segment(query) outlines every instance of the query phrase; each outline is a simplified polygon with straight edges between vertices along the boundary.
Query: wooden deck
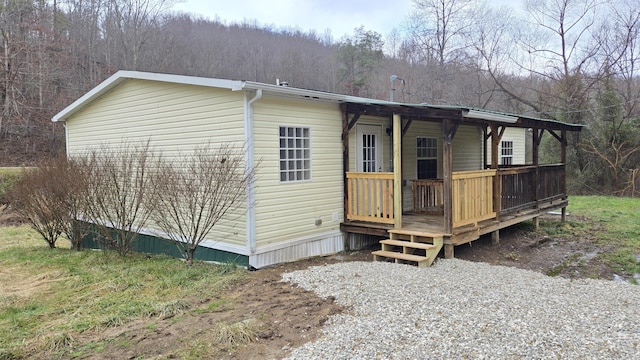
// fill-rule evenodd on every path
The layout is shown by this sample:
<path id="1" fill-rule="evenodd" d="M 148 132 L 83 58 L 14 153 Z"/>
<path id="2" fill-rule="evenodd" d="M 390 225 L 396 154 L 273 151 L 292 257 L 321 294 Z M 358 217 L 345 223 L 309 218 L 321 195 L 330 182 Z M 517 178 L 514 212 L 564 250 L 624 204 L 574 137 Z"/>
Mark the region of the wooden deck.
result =
<path id="1" fill-rule="evenodd" d="M 514 213 L 500 215 L 499 219 L 492 219 L 480 221 L 476 223 L 454 228 L 452 233 L 445 233 L 444 228 L 444 217 L 440 215 L 432 215 L 409 213 L 404 213 L 402 231 L 409 232 L 426 233 L 434 235 L 442 235 L 445 247 L 445 251 L 449 251 L 453 256 L 453 250 L 450 246 L 447 250 L 447 245 L 454 246 L 465 244 L 478 239 L 483 235 L 496 232 L 501 229 L 525 221 L 535 218 L 547 212 L 561 208 L 565 208 L 568 204 L 567 199 L 559 199 L 539 204 L 537 208 L 529 209 L 522 209 Z M 347 232 L 385 237 L 389 236 L 389 231 L 394 229 L 393 224 L 385 224 L 357 221 L 347 221 L 341 224 L 341 230 Z"/>
<path id="2" fill-rule="evenodd" d="M 400 247 L 396 242 L 384 243 L 388 240 L 397 240 L 405 235 L 412 234 L 423 242 L 438 238 L 438 251 L 444 247 L 444 258 L 453 258 L 455 246 L 469 243 L 491 232 L 493 243 L 499 242 L 499 230 L 506 227 L 537 217 L 546 212 L 561 208 L 564 214 L 568 202 L 566 193 L 564 164 L 539 166 L 521 166 L 512 168 L 454 172 L 447 188 L 447 182 L 417 180 L 412 182 L 413 212 L 402 212 L 402 191 L 392 173 L 347 173 L 348 186 L 345 201 L 346 221 L 340 225 L 343 232 L 392 238 L 381 241 L 382 249 L 374 253 L 376 259 L 393 259 L 397 261 L 415 262 L 420 266 L 431 263 L 433 250 L 425 251 L 414 244 L 414 239 L 402 239 L 408 242 Z M 414 256 L 423 256 L 420 260 Z"/>

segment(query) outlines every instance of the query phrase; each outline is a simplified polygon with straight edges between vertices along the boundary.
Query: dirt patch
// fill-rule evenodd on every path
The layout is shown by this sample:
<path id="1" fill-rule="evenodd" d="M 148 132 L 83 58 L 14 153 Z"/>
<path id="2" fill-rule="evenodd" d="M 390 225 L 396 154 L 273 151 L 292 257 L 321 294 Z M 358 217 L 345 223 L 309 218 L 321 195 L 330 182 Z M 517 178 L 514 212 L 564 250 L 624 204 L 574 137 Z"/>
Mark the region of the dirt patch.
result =
<path id="1" fill-rule="evenodd" d="M 491 236 L 487 235 L 469 244 L 455 247 L 455 257 L 466 260 L 515 267 L 540 272 L 552 276 L 558 276 L 568 278 L 595 278 L 613 280 L 613 272 L 601 259 L 598 255 L 608 250 L 595 245 L 591 240 L 574 236 L 568 237 L 559 237 L 547 236 L 528 229 L 524 230 L 517 226 L 500 230 L 500 240 L 498 244 L 492 244 Z"/>
<path id="2" fill-rule="evenodd" d="M 105 331 L 99 334 L 83 336 L 79 343 L 107 343 L 103 350 L 89 357 L 95 359 L 148 358 L 152 357 L 175 358 L 198 357 L 198 353 L 207 353 L 214 358 L 227 359 L 275 359 L 287 356 L 289 351 L 319 337 L 323 326 L 330 316 L 347 310 L 336 304 L 332 298 L 323 299 L 290 283 L 281 281 L 281 273 L 343 261 L 371 261 L 370 252 L 358 252 L 352 254 L 310 259 L 271 267 L 248 273 L 248 281 L 227 290 L 223 299 L 217 298 L 205 299 L 196 311 L 177 317 L 139 321 Z M 247 326 L 252 337 L 251 342 L 243 345 L 212 341 L 221 324 L 239 327 Z M 187 343 L 190 349 L 184 348 Z"/>

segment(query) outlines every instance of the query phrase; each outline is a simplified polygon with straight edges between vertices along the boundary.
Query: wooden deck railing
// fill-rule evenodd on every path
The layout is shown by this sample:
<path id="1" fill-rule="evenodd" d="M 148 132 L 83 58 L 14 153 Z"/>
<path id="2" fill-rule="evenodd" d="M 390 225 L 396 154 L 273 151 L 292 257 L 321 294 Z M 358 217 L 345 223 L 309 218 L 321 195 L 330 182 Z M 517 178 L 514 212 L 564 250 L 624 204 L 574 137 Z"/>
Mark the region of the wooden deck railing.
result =
<path id="1" fill-rule="evenodd" d="M 347 172 L 348 187 L 347 192 L 347 219 L 352 220 L 392 224 L 394 223 L 393 202 L 393 172 Z"/>
<path id="2" fill-rule="evenodd" d="M 539 184 L 540 188 L 539 201 L 545 201 L 560 198 L 566 196 L 566 172 L 564 164 L 556 164 L 554 165 L 548 165 L 540 166 L 539 171 Z"/>
<path id="3" fill-rule="evenodd" d="M 432 215 L 443 215 L 444 210 L 443 189 L 443 180 L 429 179 L 430 180 L 422 179 L 420 180 L 412 180 L 413 208 L 414 213 Z"/>
<path id="4" fill-rule="evenodd" d="M 476 223 L 481 221 L 496 218 L 496 212 L 494 208 L 494 177 L 499 175 L 500 207 L 500 215 L 507 214 L 528 208 L 534 209 L 538 202 L 559 199 L 565 197 L 565 169 L 563 165 L 545 165 L 537 168 L 533 166 L 513 167 L 507 169 L 454 172 L 452 176 L 452 216 L 454 228 Z M 389 224 L 394 224 L 393 194 L 393 173 L 389 172 L 347 172 L 347 211 L 346 218 L 350 220 Z M 442 215 L 444 210 L 443 180 L 414 180 L 412 184 L 414 208 L 414 212 L 432 215 Z"/>
<path id="5" fill-rule="evenodd" d="M 496 217 L 496 213 L 493 206 L 493 178 L 497 172 L 494 168 L 493 170 L 487 170 L 456 172 L 452 173 L 452 208 L 453 228 L 458 227 L 479 222 L 480 221 L 491 219 Z"/>
<path id="6" fill-rule="evenodd" d="M 535 206 L 535 184 L 536 166 L 527 166 L 523 167 L 504 169 L 499 169 L 498 174 L 500 178 L 501 196 L 501 213 L 509 213 L 524 208 Z"/>
<path id="7" fill-rule="evenodd" d="M 547 201 L 565 196 L 565 174 L 564 165 L 544 165 L 537 168 L 534 166 L 529 166 L 505 169 L 501 169 L 497 172 L 500 177 L 501 195 L 501 214 L 505 214 L 512 213 L 525 208 L 535 208 L 537 202 L 542 201 Z M 536 194 L 536 186 L 538 189 L 538 194 Z"/>

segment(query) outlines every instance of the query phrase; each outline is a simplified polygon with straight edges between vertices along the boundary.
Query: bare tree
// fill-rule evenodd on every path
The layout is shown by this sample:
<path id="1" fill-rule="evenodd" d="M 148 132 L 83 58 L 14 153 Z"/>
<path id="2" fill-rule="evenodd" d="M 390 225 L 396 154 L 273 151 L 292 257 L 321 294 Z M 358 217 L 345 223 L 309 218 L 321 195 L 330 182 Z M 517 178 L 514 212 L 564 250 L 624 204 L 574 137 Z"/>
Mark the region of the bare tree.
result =
<path id="1" fill-rule="evenodd" d="M 448 62 L 455 60 L 466 47 L 465 37 L 473 18 L 471 10 L 474 0 L 413 0 L 415 10 L 410 19 L 410 27 L 413 37 L 420 46 L 424 58 L 435 59 L 440 66 L 444 66 Z"/>
<path id="2" fill-rule="evenodd" d="M 544 116 L 573 123 L 584 123 L 583 117 L 588 106 L 585 102 L 588 98 L 588 91 L 596 82 L 585 77 L 591 65 L 595 65 L 595 58 L 600 46 L 591 36 L 597 26 L 595 14 L 599 4 L 594 0 L 528 0 L 527 4 L 528 28 L 525 23 L 520 27 L 521 31 L 512 38 L 512 42 L 519 51 L 509 53 L 510 63 L 506 65 L 518 73 L 539 83 L 543 81 L 550 85 L 547 89 L 532 85 L 528 90 L 536 91 L 533 96 L 514 87 L 507 79 L 494 72 L 497 66 L 489 66 L 488 70 L 502 91 Z M 490 59 L 495 55 L 488 52 L 491 48 L 485 48 L 484 58 Z M 574 111 L 580 108 L 583 112 Z"/>
<path id="3" fill-rule="evenodd" d="M 206 145 L 199 148 L 191 155 L 182 155 L 180 164 L 166 163 L 162 170 L 157 194 L 158 206 L 154 215 L 155 223 L 178 247 L 189 267 L 192 263 L 196 249 L 207 237 L 216 225 L 228 215 L 245 206 L 245 190 L 254 180 L 255 169 L 244 169 L 244 149 L 227 144 L 223 144 L 218 148 Z"/>
<path id="4" fill-rule="evenodd" d="M 109 50 L 114 50 L 116 56 L 121 56 L 123 61 L 122 64 L 125 69 L 138 70 L 142 51 L 144 47 L 151 38 L 159 33 L 160 24 L 162 20 L 162 15 L 176 3 L 176 0 L 107 0 L 107 6 L 106 19 L 104 26 L 115 43 L 111 43 L 112 48 Z M 111 60 L 115 62 L 116 58 Z"/>

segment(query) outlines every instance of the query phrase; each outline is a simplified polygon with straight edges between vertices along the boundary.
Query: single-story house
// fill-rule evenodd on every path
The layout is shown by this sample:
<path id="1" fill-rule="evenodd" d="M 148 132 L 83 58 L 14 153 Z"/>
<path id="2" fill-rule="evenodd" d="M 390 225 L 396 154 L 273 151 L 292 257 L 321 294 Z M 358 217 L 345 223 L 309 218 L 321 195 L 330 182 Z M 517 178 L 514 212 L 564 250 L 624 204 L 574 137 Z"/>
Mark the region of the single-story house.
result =
<path id="1" fill-rule="evenodd" d="M 75 156 L 98 144 L 115 147 L 127 140 L 150 140 L 152 146 L 166 154 L 177 154 L 205 143 L 231 143 L 246 147 L 245 162 L 250 165 L 260 161 L 255 183 L 248 191 L 246 209 L 216 226 L 210 240 L 203 244 L 201 259 L 225 261 L 231 258 L 253 268 L 356 248 L 390 232 L 392 240 L 377 257 L 394 259 L 392 251 L 433 259 L 434 254 L 419 253 L 424 245 L 404 246 L 399 241 L 437 243 L 436 253 L 444 246 L 446 258 L 453 256 L 453 246 L 476 240 L 481 234 L 492 233 L 497 241 L 499 229 L 537 216 L 552 209 L 565 209 L 568 203 L 565 183 L 566 131 L 580 131 L 580 126 L 555 121 L 501 113 L 461 106 L 442 106 L 398 103 L 262 83 L 131 71 L 119 71 L 54 116 L 53 122 L 65 122 L 67 155 Z M 538 146 L 545 131 L 559 141 L 561 150 L 556 164 L 539 165 Z M 162 240 L 155 228 L 142 231 L 149 249 Z M 398 255 L 401 261 L 424 263 L 420 258 Z"/>

